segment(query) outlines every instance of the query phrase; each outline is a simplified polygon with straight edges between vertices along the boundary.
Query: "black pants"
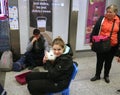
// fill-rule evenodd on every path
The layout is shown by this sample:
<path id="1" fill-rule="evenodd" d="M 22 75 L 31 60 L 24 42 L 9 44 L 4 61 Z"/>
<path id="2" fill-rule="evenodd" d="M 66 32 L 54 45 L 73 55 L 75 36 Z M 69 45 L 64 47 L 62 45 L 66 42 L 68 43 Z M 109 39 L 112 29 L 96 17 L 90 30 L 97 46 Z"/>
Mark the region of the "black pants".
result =
<path id="1" fill-rule="evenodd" d="M 117 47 L 112 47 L 112 48 L 109 52 L 103 53 L 96 53 L 97 60 L 96 69 L 96 76 L 100 77 L 101 71 L 103 67 L 104 64 L 104 77 L 109 77 L 109 73 L 111 68 L 113 59 L 117 49 Z"/>
<path id="2" fill-rule="evenodd" d="M 24 55 L 26 56 L 26 63 L 24 63 L 28 66 L 43 66 L 43 60 L 44 54 L 44 50 L 39 53 L 30 52 L 26 52 Z"/>
<path id="3" fill-rule="evenodd" d="M 45 95 L 46 93 L 53 92 L 57 92 L 63 90 L 61 89 L 65 89 L 61 87 L 63 86 L 56 84 L 58 83 L 55 83 L 51 80 L 48 79 L 48 73 L 46 72 L 32 72 L 30 73 L 26 76 L 26 79 L 28 86 L 27 85 L 29 92 L 33 95 Z"/>

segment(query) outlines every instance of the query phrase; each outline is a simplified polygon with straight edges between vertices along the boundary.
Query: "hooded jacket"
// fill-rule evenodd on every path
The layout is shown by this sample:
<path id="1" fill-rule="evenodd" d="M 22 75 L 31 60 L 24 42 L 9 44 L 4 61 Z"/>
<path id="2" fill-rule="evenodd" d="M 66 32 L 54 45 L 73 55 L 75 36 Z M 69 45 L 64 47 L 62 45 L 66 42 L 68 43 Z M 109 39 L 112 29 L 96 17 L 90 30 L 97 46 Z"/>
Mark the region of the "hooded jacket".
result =
<path id="1" fill-rule="evenodd" d="M 71 78 L 71 75 L 73 71 L 73 62 L 72 57 L 69 53 L 70 51 L 70 47 L 66 46 L 65 52 L 60 56 L 55 59 L 53 64 L 52 62 L 51 64 L 51 61 L 47 61 L 46 63 L 48 66 L 48 78 L 52 81 L 58 85 L 62 85 L 60 86 L 64 88 L 67 87 L 69 84 L 69 82 Z"/>

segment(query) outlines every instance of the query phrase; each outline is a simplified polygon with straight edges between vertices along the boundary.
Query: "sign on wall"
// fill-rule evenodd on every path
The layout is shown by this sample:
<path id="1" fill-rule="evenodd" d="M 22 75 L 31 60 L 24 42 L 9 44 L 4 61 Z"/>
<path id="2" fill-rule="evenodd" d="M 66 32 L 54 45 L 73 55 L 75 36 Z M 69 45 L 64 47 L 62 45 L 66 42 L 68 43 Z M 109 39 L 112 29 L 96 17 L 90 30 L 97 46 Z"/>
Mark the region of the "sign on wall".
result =
<path id="1" fill-rule="evenodd" d="M 100 16 L 104 15 L 105 10 L 106 0 L 89 0 L 88 9 L 87 21 L 86 26 L 85 39 L 85 44 L 88 44 L 90 39 L 90 35 L 94 26 L 96 22 Z"/>
<path id="2" fill-rule="evenodd" d="M 18 10 L 17 6 L 9 6 L 9 20 L 10 26 L 10 30 L 18 30 L 19 29 L 18 24 Z"/>
<path id="3" fill-rule="evenodd" d="M 41 32 L 49 31 L 52 32 L 52 0 L 29 0 L 30 10 L 30 27 L 37 28 L 38 28 L 42 31 Z"/>

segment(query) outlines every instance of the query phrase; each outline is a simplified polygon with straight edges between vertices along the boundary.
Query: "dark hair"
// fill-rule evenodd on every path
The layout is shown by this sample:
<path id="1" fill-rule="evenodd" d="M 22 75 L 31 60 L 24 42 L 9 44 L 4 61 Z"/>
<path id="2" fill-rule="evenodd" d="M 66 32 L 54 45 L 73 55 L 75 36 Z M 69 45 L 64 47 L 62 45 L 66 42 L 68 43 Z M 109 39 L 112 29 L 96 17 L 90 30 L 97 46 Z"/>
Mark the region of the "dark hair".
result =
<path id="1" fill-rule="evenodd" d="M 38 29 L 34 29 L 33 31 L 33 35 L 37 35 L 40 34 L 40 30 Z"/>

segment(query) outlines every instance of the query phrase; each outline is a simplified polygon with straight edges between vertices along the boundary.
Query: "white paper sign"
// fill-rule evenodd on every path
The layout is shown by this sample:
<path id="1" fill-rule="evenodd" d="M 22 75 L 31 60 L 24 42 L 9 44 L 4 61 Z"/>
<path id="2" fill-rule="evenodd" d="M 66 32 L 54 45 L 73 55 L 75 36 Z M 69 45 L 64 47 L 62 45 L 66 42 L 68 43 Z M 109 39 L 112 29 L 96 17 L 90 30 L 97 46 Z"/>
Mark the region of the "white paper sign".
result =
<path id="1" fill-rule="evenodd" d="M 13 30 L 18 30 L 18 10 L 16 6 L 10 6 L 9 9 L 9 15 L 10 29 Z"/>

